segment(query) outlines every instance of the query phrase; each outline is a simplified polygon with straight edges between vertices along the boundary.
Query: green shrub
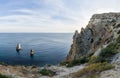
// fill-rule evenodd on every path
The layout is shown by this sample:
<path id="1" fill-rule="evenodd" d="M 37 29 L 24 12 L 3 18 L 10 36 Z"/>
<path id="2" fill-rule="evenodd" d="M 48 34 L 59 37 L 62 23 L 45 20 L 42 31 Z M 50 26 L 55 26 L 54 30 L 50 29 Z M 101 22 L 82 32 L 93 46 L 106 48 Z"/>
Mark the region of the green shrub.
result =
<path id="1" fill-rule="evenodd" d="M 110 64 L 109 64 L 106 62 L 102 63 L 98 63 L 90 64 L 90 65 L 75 73 L 74 72 L 74 77 L 80 77 L 85 75 L 86 77 L 87 75 L 90 76 L 86 78 L 91 78 L 93 75 L 94 73 L 94 76 L 105 70 L 111 69 L 115 67 L 114 66 Z M 93 76 L 93 78 L 94 78 L 94 77 Z"/>
<path id="2" fill-rule="evenodd" d="M 0 78 L 13 78 L 5 75 L 1 74 L 0 74 Z"/>
<path id="3" fill-rule="evenodd" d="M 84 56 L 80 59 L 80 63 L 83 64 L 89 61 L 89 57 L 85 56 Z"/>
<path id="4" fill-rule="evenodd" d="M 8 64 L 3 62 L 0 62 L 1 66 L 2 65 L 8 66 Z"/>
<path id="5" fill-rule="evenodd" d="M 107 47 L 107 48 L 102 49 L 100 55 L 100 56 L 105 57 L 110 57 L 116 54 L 117 52 L 117 51 L 111 48 Z"/>
<path id="6" fill-rule="evenodd" d="M 37 66 L 32 66 L 32 69 L 37 68 Z"/>
<path id="7" fill-rule="evenodd" d="M 89 78 L 99 78 L 98 75 L 94 74 L 89 76 L 91 77 Z"/>
<path id="8" fill-rule="evenodd" d="M 72 62 L 70 62 L 66 64 L 66 67 L 73 67 L 74 65 L 73 66 Z"/>
<path id="9" fill-rule="evenodd" d="M 46 76 L 54 76 L 56 73 L 48 69 L 42 69 L 42 71 L 41 69 L 39 73 Z"/>
<path id="10" fill-rule="evenodd" d="M 92 56 L 89 61 L 90 64 L 94 63 L 103 62 L 110 62 L 112 57 L 117 53 L 118 53 L 116 49 L 116 45 L 118 45 L 116 43 L 112 43 L 110 44 L 105 48 L 102 49 L 100 55 L 98 56 Z"/>
<path id="11" fill-rule="evenodd" d="M 115 27 L 118 28 L 120 27 L 120 24 L 119 24 Z"/>
<path id="12" fill-rule="evenodd" d="M 108 45 L 107 48 L 114 49 L 115 51 L 117 44 L 118 43 L 112 43 Z"/>
<path id="13" fill-rule="evenodd" d="M 83 64 L 89 61 L 89 58 L 86 56 L 84 56 L 78 60 L 74 60 L 70 62 L 69 61 L 66 65 L 66 67 L 72 67 L 78 65 Z"/>
<path id="14" fill-rule="evenodd" d="M 69 63 L 69 61 L 64 61 L 59 64 L 63 66 Z"/>
<path id="15" fill-rule="evenodd" d="M 99 38 L 96 44 L 99 45 L 100 44 L 102 39 L 100 38 Z"/>
<path id="16" fill-rule="evenodd" d="M 72 67 L 76 65 L 79 65 L 80 64 L 80 60 L 75 60 L 71 61 L 62 63 L 67 67 Z"/>
<path id="17" fill-rule="evenodd" d="M 83 57 L 77 60 L 67 61 L 61 62 L 60 65 L 65 65 L 67 67 L 72 67 L 78 65 L 83 64 L 89 61 L 89 57 L 85 56 L 83 56 Z"/>
<path id="18" fill-rule="evenodd" d="M 120 34 L 120 30 L 116 33 L 119 34 Z"/>
<path id="19" fill-rule="evenodd" d="M 116 49 L 116 45 L 118 45 L 116 43 L 112 43 L 110 44 L 105 48 L 102 49 L 100 54 L 99 57 L 99 61 L 103 62 L 107 62 L 111 61 L 111 58 L 117 53 L 118 53 Z"/>
<path id="20" fill-rule="evenodd" d="M 120 44 L 120 34 L 116 40 L 118 44 L 119 42 Z"/>
<path id="21" fill-rule="evenodd" d="M 89 64 L 100 62 L 101 62 L 101 58 L 98 56 L 92 56 L 89 61 Z"/>
<path id="22" fill-rule="evenodd" d="M 50 64 L 48 64 L 48 67 L 53 66 Z"/>

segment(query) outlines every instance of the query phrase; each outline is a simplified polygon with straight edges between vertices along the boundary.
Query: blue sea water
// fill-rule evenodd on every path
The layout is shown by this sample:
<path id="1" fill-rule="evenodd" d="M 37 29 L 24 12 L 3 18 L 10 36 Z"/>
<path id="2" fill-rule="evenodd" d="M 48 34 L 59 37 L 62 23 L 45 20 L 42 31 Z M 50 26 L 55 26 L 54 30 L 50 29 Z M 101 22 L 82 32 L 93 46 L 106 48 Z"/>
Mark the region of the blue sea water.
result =
<path id="1" fill-rule="evenodd" d="M 8 64 L 15 65 L 35 65 L 42 66 L 48 64 L 52 64 L 54 65 L 59 63 L 63 60 L 64 60 L 68 53 L 72 42 L 72 38 L 73 34 L 71 33 L 0 33 L 0 62 L 4 62 Z M 21 44 L 22 50 L 19 52 L 16 51 L 17 42 Z M 30 56 L 30 49 L 34 49 L 35 53 L 33 57 Z"/>

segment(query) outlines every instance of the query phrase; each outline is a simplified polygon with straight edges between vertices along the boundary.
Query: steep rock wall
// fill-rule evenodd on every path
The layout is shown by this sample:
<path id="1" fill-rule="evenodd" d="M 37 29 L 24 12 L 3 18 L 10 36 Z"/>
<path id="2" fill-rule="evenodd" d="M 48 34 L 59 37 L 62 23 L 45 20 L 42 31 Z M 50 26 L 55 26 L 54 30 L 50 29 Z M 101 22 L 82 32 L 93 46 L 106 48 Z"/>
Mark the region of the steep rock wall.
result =
<path id="1" fill-rule="evenodd" d="M 93 15 L 85 29 L 83 28 L 81 28 L 81 32 L 79 33 L 80 32 L 76 31 L 73 37 L 73 45 L 72 43 L 71 48 L 68 55 L 67 56 L 66 60 L 69 61 L 75 60 L 79 59 L 85 55 L 92 53 L 93 53 L 98 49 L 104 45 L 109 43 L 110 42 L 115 40 L 120 33 L 120 13 L 106 13 L 102 14 L 97 14 Z"/>

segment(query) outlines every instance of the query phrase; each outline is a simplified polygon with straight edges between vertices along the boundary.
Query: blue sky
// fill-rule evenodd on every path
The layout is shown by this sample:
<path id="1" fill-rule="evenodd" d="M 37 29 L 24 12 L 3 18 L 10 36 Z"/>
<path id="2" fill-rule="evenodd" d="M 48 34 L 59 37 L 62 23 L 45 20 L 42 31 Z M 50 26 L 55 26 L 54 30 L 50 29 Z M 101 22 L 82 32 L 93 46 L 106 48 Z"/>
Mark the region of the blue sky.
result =
<path id="1" fill-rule="evenodd" d="M 0 32 L 74 32 L 75 30 L 79 30 L 80 32 L 81 27 L 85 27 L 88 23 L 89 20 L 92 15 L 97 13 L 112 12 L 120 12 L 120 10 L 119 6 L 120 0 L 0 0 Z"/>

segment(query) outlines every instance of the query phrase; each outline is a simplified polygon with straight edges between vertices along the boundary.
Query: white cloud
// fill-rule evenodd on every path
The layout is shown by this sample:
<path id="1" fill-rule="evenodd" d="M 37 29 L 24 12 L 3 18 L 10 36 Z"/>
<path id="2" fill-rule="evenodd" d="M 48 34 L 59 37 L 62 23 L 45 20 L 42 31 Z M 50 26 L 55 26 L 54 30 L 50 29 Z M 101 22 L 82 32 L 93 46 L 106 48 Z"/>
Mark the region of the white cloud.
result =
<path id="1" fill-rule="evenodd" d="M 7 6 L 2 8 L 6 8 L 8 10 L 2 10 L 2 12 L 6 14 L 2 15 L 0 15 L 0 31 L 3 32 L 74 32 L 77 28 L 80 32 L 81 27 L 85 27 L 87 24 L 92 15 L 96 13 L 112 12 L 116 12 L 120 11 L 119 6 L 119 0 L 91 0 L 93 1 L 87 0 L 35 0 L 30 2 L 34 4 L 34 5 L 27 3 L 27 0 L 20 0 L 22 1 L 11 2 L 6 4 Z M 8 7 L 12 6 L 14 5 L 16 5 L 16 7 L 14 6 L 14 8 L 12 9 Z M 39 6 L 36 8 L 32 8 L 29 6 Z M 23 8 L 23 4 L 27 6 L 25 6 Z M 18 4 L 20 5 L 17 5 Z M 55 17 L 57 18 L 54 18 Z"/>

